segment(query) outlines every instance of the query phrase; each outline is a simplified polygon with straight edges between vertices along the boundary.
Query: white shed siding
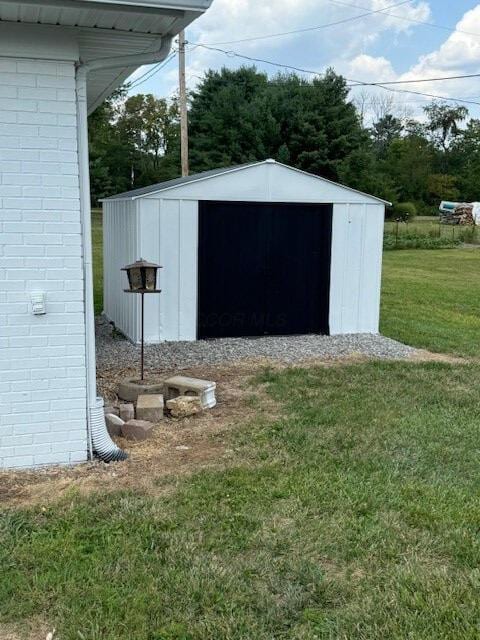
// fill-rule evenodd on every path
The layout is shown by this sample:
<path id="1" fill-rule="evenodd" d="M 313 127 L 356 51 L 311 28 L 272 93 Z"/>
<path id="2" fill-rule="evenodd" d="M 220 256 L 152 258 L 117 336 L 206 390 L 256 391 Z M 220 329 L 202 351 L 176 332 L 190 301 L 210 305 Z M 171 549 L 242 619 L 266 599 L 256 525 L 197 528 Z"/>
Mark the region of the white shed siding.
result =
<path id="1" fill-rule="evenodd" d="M 103 218 L 104 234 L 104 285 L 104 312 L 126 336 L 136 336 L 139 328 L 139 310 L 137 296 L 123 292 L 128 286 L 128 280 L 125 272 L 121 271 L 122 268 L 138 259 L 138 224 L 137 203 L 130 201 L 111 202 L 111 206 L 104 210 Z"/>
<path id="2" fill-rule="evenodd" d="M 160 193 L 150 195 L 145 197 L 156 199 L 160 198 L 172 200 L 176 199 L 189 200 L 211 200 L 268 201 L 269 197 L 268 183 L 269 179 L 269 166 L 264 164 L 233 171 L 205 180 L 196 181 L 172 188 Z"/>
<path id="3" fill-rule="evenodd" d="M 0 467 L 22 467 L 53 463 L 70 463 L 87 460 L 85 342 L 84 300 L 78 174 L 74 64 L 25 58 L 18 60 L 1 56 L 0 48 L 0 332 Z M 30 308 L 30 293 L 38 290 L 46 292 L 47 314 L 33 317 Z"/>
<path id="4" fill-rule="evenodd" d="M 145 300 L 145 340 L 152 343 L 163 341 L 192 340 L 196 339 L 197 296 L 197 263 L 198 207 L 196 202 L 180 200 L 160 200 L 144 199 L 137 201 L 139 220 L 139 239 L 137 257 L 152 258 L 164 266 L 160 271 L 158 285 L 162 290 L 161 295 L 146 295 Z M 140 340 L 139 326 L 137 331 L 128 335 L 135 343 Z"/>
<path id="5" fill-rule="evenodd" d="M 379 333 L 379 309 L 380 301 L 384 206 L 380 204 L 335 204 L 333 216 L 332 244 L 330 306 L 330 334 L 363 333 Z"/>

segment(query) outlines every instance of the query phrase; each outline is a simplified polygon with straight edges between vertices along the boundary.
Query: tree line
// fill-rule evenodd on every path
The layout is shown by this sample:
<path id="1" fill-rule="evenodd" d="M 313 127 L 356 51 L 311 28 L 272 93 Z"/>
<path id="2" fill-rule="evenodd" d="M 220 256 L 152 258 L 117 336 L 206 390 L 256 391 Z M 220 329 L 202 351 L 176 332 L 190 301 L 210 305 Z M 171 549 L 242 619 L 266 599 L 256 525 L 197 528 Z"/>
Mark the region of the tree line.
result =
<path id="1" fill-rule="evenodd" d="M 413 119 L 392 100 L 372 97 L 374 117 L 369 124 L 365 124 L 365 99 L 351 100 L 345 79 L 329 69 L 322 78 L 311 81 L 294 74 L 270 77 L 250 66 L 236 70 L 208 71 L 190 97 L 189 112 L 190 165 L 193 172 L 271 158 L 384 198 L 401 207 L 407 203 L 412 213 L 435 213 L 441 199 L 469 201 L 480 200 L 478 177 L 480 170 L 480 120 L 470 117 L 466 107 L 433 101 L 423 108 L 423 119 Z M 180 176 L 179 100 L 158 98 L 148 94 L 128 96 L 128 86 L 116 92 L 91 115 L 89 123 L 92 200 L 95 205 L 102 197 Z"/>

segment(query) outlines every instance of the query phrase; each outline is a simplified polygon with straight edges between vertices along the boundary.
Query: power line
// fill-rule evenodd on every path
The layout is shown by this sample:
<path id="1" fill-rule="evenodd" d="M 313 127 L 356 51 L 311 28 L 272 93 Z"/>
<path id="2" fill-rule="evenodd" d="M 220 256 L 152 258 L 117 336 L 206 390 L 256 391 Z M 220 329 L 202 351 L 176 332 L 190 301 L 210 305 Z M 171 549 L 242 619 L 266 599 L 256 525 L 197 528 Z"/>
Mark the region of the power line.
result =
<path id="1" fill-rule="evenodd" d="M 129 89 L 136 88 L 150 79 L 154 76 L 160 71 L 177 55 L 177 51 L 173 51 L 167 58 L 167 59 L 160 63 L 158 63 L 152 68 L 147 71 L 141 76 L 134 81 L 129 85 Z"/>
<path id="2" fill-rule="evenodd" d="M 302 73 L 312 74 L 322 76 L 320 72 L 310 70 L 290 65 L 279 63 L 264 59 L 240 54 L 234 51 L 221 49 L 222 48 L 215 47 L 200 43 L 194 43 L 190 42 L 189 44 L 195 47 L 199 47 L 216 52 L 222 53 L 232 58 L 240 58 L 248 60 L 252 62 L 258 62 L 281 68 L 284 68 L 292 71 L 296 71 Z"/>
<path id="3" fill-rule="evenodd" d="M 412 0 L 406 0 L 375 10 L 369 10 L 365 7 L 337 0 L 327 0 L 332 3 L 341 6 L 364 10 L 365 12 L 360 14 L 325 24 L 288 31 L 269 34 L 228 41 L 221 41 L 210 43 L 203 43 L 201 44 L 217 45 L 236 44 L 264 40 L 315 31 L 353 21 L 376 14 L 383 14 L 396 19 L 435 28 L 446 31 L 462 33 L 470 36 L 480 37 L 480 33 L 471 32 L 453 27 L 432 23 L 430 22 L 389 13 L 389 10 L 405 4 L 409 4 Z"/>
<path id="4" fill-rule="evenodd" d="M 149 70 L 137 79 L 131 84 L 130 88 L 135 88 L 139 86 L 150 79 L 160 71 L 175 58 L 176 54 L 176 50 L 168 56 L 166 60 L 161 63 L 156 64 L 153 68 Z"/>
<path id="5" fill-rule="evenodd" d="M 358 15 L 349 17 L 332 22 L 310 27 L 302 28 L 294 30 L 269 34 L 261 36 L 256 36 L 230 41 L 224 41 L 209 43 L 203 43 L 201 44 L 217 45 L 236 44 L 274 38 L 310 32 L 326 28 L 343 24 L 376 14 L 382 13 L 389 9 L 410 3 L 411 0 L 402 0 L 402 1 L 388 6 L 382 9 L 372 10 L 366 10 L 366 12 Z"/>
<path id="6" fill-rule="evenodd" d="M 321 77 L 324 75 L 320 72 L 290 65 L 279 63 L 265 59 L 249 56 L 232 51 L 225 50 L 217 47 L 213 47 L 199 43 L 189 43 L 192 45 L 213 51 L 222 53 L 230 57 L 245 59 L 252 62 L 258 62 L 279 68 L 283 68 L 292 71 L 309 74 Z M 382 84 L 365 82 L 346 78 L 349 83 L 354 83 L 355 87 L 364 86 L 374 86 L 392 92 L 408 93 L 432 98 L 440 100 L 459 102 L 480 106 L 480 103 L 465 99 L 454 98 L 410 90 L 408 89 L 392 88 L 386 85 L 387 83 Z"/>
<path id="7" fill-rule="evenodd" d="M 392 7 L 386 7 L 383 11 L 384 14 L 396 19 L 413 23 L 431 27 L 445 31 L 462 33 L 471 36 L 480 37 L 480 33 L 471 32 L 459 29 L 455 27 L 450 27 L 445 25 L 441 25 L 413 18 L 388 13 L 388 10 Z M 366 7 L 356 5 L 340 0 L 327 0 L 332 3 L 341 6 L 360 9 L 366 9 Z"/>
<path id="8" fill-rule="evenodd" d="M 473 100 L 480 99 L 480 95 L 475 95 L 473 96 L 466 96 L 463 98 L 456 98 L 436 97 L 439 99 L 460 101 L 465 102 L 467 101 L 472 102 Z M 417 94 L 424 97 L 426 98 L 417 100 L 413 99 L 403 103 L 405 104 L 413 104 L 425 102 L 430 102 L 431 100 L 430 94 L 422 93 Z M 356 84 L 346 85 L 350 88 L 358 88 L 364 86 L 376 86 L 375 83 L 366 83 L 362 84 Z M 205 76 L 200 76 L 196 74 L 190 73 L 187 78 L 196 78 L 201 81 L 205 81 Z M 314 88 L 315 85 L 309 84 L 296 85 L 301 88 L 310 89 Z M 269 84 L 274 85 L 283 86 L 282 82 L 275 81 L 275 79 L 269 79 Z M 406 93 L 415 93 L 417 92 L 406 91 Z M 388 90 L 388 86 L 383 88 Z M 310 73 L 318 73 L 313 71 Z M 473 104 L 477 104 L 475 101 Z"/>
<path id="9" fill-rule="evenodd" d="M 474 74 L 466 74 L 454 76 L 440 77 L 417 79 L 400 80 L 390 81 L 385 81 L 368 83 L 367 82 L 368 86 L 383 85 L 413 84 L 428 82 L 445 81 L 463 79 L 480 77 L 480 73 L 476 73 Z M 349 84 L 348 87 L 352 87 L 359 86 L 359 84 Z"/>
<path id="10" fill-rule="evenodd" d="M 359 83 L 353 86 L 372 86 L 384 89 L 391 92 L 404 93 L 428 97 L 434 99 L 445 101 L 461 102 L 461 103 L 474 105 L 476 106 L 480 106 L 480 102 L 472 101 L 474 100 L 465 99 L 454 97 L 448 97 L 440 95 L 422 92 L 415 91 L 407 89 L 393 88 L 379 84 L 371 83 Z"/>

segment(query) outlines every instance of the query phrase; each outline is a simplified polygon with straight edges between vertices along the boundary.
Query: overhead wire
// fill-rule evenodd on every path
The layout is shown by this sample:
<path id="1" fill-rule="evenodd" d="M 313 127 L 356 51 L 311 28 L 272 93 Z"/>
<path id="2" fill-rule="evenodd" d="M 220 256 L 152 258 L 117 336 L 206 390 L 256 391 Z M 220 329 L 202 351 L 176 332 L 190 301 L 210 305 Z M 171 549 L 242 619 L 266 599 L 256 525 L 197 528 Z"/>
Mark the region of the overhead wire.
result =
<path id="1" fill-rule="evenodd" d="M 423 20 L 413 18 L 389 13 L 390 9 L 393 9 L 411 2 L 411 0 L 406 0 L 375 10 L 370 10 L 366 7 L 338 0 L 327 0 L 335 5 L 364 10 L 364 13 L 315 26 L 280 32 L 262 35 L 227 41 L 207 42 L 201 44 L 216 45 L 238 44 L 264 40 L 311 32 L 346 23 L 374 15 L 383 14 L 392 18 L 438 29 L 454 33 L 457 32 L 476 37 L 480 37 L 480 33 L 472 32 L 444 25 L 441 25 Z"/>
<path id="2" fill-rule="evenodd" d="M 480 73 L 476 73 L 474 74 L 465 74 L 453 76 L 448 76 L 428 78 L 412 79 L 389 81 L 383 81 L 368 83 L 369 86 L 373 86 L 377 84 L 382 85 L 414 84 L 429 82 L 445 81 L 474 78 L 480 77 Z M 350 84 L 346 86 L 352 87 L 358 86 L 358 84 Z M 357 82 L 356 80 L 351 82 Z"/>
<path id="3" fill-rule="evenodd" d="M 454 27 L 447 26 L 405 16 L 401 16 L 389 13 L 388 12 L 391 7 L 386 7 L 383 11 L 384 14 L 399 20 L 421 25 L 427 26 L 438 29 L 454 33 L 455 32 L 476 37 L 480 37 L 480 33 L 467 31 Z M 361 6 L 339 0 L 327 0 L 330 2 L 337 5 L 342 6 L 359 9 L 366 9 L 366 7 Z"/>
<path id="4" fill-rule="evenodd" d="M 259 58 L 242 54 L 235 51 L 222 49 L 218 47 L 214 47 L 200 43 L 193 43 L 191 42 L 187 44 L 216 52 L 220 52 L 229 57 L 239 58 L 272 66 L 302 73 L 323 77 L 323 73 L 317 71 L 291 65 L 280 63 L 263 58 Z M 444 96 L 430 93 L 416 91 L 409 89 L 393 88 L 387 85 L 396 81 L 388 81 L 384 83 L 370 82 L 362 81 L 346 78 L 347 82 L 351 83 L 349 88 L 364 86 L 371 86 L 381 88 L 391 92 L 408 93 L 414 95 L 418 95 L 440 100 L 459 102 L 480 106 L 480 102 L 476 102 L 471 100 Z M 478 74 L 467 74 L 473 77 Z"/>
<path id="5" fill-rule="evenodd" d="M 173 51 L 163 62 L 157 64 L 152 68 L 145 72 L 145 73 L 128 85 L 129 89 L 136 88 L 153 77 L 175 58 L 177 54 L 177 51 Z"/>
<path id="6" fill-rule="evenodd" d="M 363 13 L 320 25 L 308 27 L 287 31 L 263 35 L 261 36 L 255 36 L 229 41 L 222 41 L 210 43 L 203 43 L 201 44 L 216 45 L 236 44 L 264 40 L 315 31 L 343 24 L 373 15 L 385 12 L 386 10 L 394 8 L 410 3 L 412 0 L 402 0 L 402 1 L 388 6 L 382 9 L 372 10 L 367 10 Z"/>

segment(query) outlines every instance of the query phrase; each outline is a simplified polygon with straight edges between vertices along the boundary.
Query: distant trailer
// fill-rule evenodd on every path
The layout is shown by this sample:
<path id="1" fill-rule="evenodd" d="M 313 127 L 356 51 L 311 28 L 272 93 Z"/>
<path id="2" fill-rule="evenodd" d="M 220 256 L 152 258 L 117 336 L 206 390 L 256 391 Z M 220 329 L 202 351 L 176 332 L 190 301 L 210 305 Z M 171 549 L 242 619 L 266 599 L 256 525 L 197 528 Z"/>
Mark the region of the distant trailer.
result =
<path id="1" fill-rule="evenodd" d="M 127 283 L 121 267 L 141 257 L 161 264 L 160 285 L 163 294 L 146 298 L 145 337 L 148 343 L 222 337 L 300 334 L 378 333 L 385 201 L 271 160 L 219 169 L 120 194 L 103 201 L 104 264 L 104 314 L 135 344 L 140 341 L 140 320 L 135 297 L 123 293 Z"/>

